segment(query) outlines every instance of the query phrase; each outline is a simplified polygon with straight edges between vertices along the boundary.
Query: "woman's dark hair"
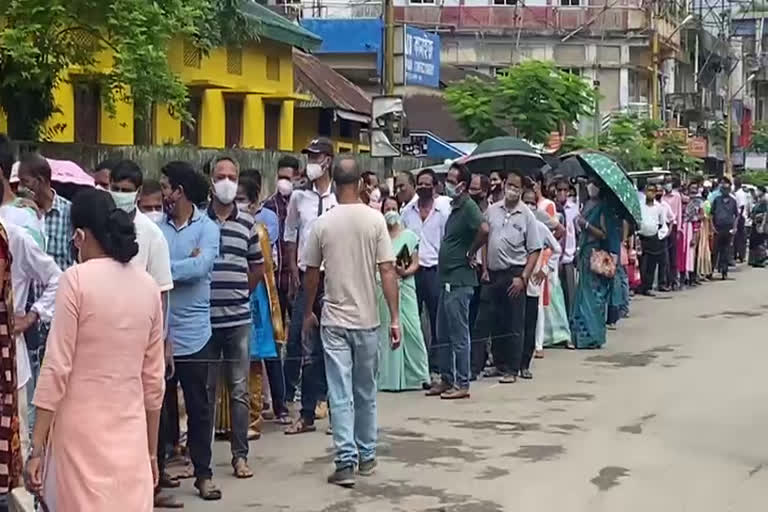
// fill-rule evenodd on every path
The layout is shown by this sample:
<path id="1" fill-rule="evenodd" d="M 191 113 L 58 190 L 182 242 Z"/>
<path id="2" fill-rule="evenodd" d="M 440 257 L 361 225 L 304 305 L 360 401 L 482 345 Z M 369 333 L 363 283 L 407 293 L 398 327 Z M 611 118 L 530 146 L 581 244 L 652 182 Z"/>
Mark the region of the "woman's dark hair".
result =
<path id="1" fill-rule="evenodd" d="M 90 231 L 108 256 L 122 263 L 128 263 L 139 251 L 134 223 L 128 213 L 115 207 L 115 203 L 109 193 L 95 189 L 87 189 L 78 193 L 74 198 L 71 208 L 71 221 L 74 229 L 86 229 Z"/>
<path id="2" fill-rule="evenodd" d="M 256 169 L 246 169 L 240 173 L 239 184 L 244 188 L 246 195 L 251 202 L 256 202 L 260 196 L 262 183 L 262 177 L 260 171 Z"/>
<path id="3" fill-rule="evenodd" d="M 402 205 L 401 201 L 396 197 L 398 196 L 382 196 L 381 203 L 380 212 L 384 213 L 385 206 L 387 202 L 391 200 L 396 202 L 399 211 Z"/>

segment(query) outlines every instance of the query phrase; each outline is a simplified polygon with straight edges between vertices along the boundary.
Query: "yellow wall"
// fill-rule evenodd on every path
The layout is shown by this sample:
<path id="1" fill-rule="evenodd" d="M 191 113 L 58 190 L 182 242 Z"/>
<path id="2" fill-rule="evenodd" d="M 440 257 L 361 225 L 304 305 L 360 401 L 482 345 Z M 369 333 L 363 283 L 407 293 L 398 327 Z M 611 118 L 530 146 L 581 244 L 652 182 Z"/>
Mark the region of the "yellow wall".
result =
<path id="1" fill-rule="evenodd" d="M 318 129 L 320 112 L 320 108 L 296 108 L 294 112 L 294 127 L 293 146 L 297 151 L 307 146 L 309 142 L 318 136 Z M 332 134 L 330 138 L 334 143 L 335 152 L 339 153 L 343 150 L 354 152 L 368 151 L 369 147 L 360 143 L 358 138 L 344 138 L 339 135 L 340 120 L 337 119 L 332 125 Z"/>
<path id="2" fill-rule="evenodd" d="M 0 109 L 0 133 L 7 133 L 7 120 L 4 112 Z"/>
<path id="3" fill-rule="evenodd" d="M 200 58 L 200 68 L 184 65 L 184 41 L 180 38 L 172 41 L 168 49 L 168 58 L 170 66 L 188 86 L 202 91 L 202 104 L 199 130 L 201 147 L 222 148 L 225 143 L 225 124 L 224 94 L 235 94 L 244 96 L 243 125 L 241 147 L 264 149 L 264 100 L 282 102 L 280 125 L 279 150 L 293 151 L 294 103 L 292 99 L 294 92 L 292 50 L 290 46 L 265 39 L 245 45 L 242 51 L 241 74 L 227 72 L 227 48 L 216 48 L 206 57 Z M 64 129 L 52 138 L 57 142 L 74 142 L 75 135 L 73 86 L 70 80 L 79 74 L 106 72 L 111 65 L 113 56 L 105 51 L 92 70 L 74 69 L 61 80 L 54 94 L 60 113 L 53 114 L 47 126 L 61 125 Z M 102 107 L 100 119 L 99 142 L 104 144 L 125 145 L 133 144 L 133 108 L 131 104 L 119 102 L 116 106 L 117 112 L 113 119 Z M 156 144 L 179 143 L 181 139 L 181 123 L 171 115 L 166 105 L 156 105 L 152 142 Z M 279 58 L 279 79 L 267 79 L 267 55 Z M 5 120 L 0 112 L 0 131 L 5 128 Z"/>

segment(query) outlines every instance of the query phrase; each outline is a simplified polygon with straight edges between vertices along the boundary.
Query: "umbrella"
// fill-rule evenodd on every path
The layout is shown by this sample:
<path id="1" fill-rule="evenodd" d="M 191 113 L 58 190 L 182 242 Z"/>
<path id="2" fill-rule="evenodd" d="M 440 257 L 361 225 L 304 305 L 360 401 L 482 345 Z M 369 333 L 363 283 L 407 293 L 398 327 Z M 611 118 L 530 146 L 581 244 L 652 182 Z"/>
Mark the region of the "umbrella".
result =
<path id="1" fill-rule="evenodd" d="M 57 183 L 78 185 L 80 186 L 93 187 L 95 183 L 92 176 L 85 171 L 77 164 L 71 161 L 50 159 L 46 158 L 51 170 L 51 181 Z M 17 161 L 12 168 L 10 183 L 18 182 L 18 170 L 19 164 Z"/>
<path id="2" fill-rule="evenodd" d="M 573 179 L 588 176 L 578 157 L 572 154 L 568 154 L 563 156 L 558 166 L 551 171 L 555 175 Z"/>
<path id="3" fill-rule="evenodd" d="M 636 190 L 632 183 L 618 163 L 602 153 L 584 151 L 578 153 L 575 157 L 587 171 L 594 174 L 609 188 L 624 210 L 625 218 L 632 220 L 639 224 L 642 219 L 640 205 Z"/>
<path id="4" fill-rule="evenodd" d="M 507 136 L 488 139 L 479 144 L 472 154 L 465 158 L 464 162 L 471 172 L 489 174 L 493 171 L 520 172 L 526 175 L 530 175 L 541 169 L 547 163 L 530 144 L 519 138 Z"/>

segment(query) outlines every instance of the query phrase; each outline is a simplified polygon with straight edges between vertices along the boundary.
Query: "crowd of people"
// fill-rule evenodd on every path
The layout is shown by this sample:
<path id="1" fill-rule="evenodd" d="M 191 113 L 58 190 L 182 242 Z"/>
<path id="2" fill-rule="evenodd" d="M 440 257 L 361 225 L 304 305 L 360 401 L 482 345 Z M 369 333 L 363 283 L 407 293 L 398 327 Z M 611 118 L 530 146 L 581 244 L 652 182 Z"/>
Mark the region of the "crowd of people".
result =
<path id="1" fill-rule="evenodd" d="M 509 385 L 533 378 L 533 360 L 544 358 L 544 348 L 597 349 L 629 312 L 630 296 L 697 286 L 718 271 L 725 280 L 734 260 L 766 265 L 768 199 L 763 188 L 748 193 L 738 181 L 693 181 L 683 186 L 678 178 L 647 182 L 639 193 L 642 220 L 631 222 L 600 177 L 572 179 L 553 174 L 505 172 L 474 174 L 457 162 L 442 177 L 430 169 L 399 173 L 387 183 L 350 156 L 335 155 L 332 141 L 319 137 L 304 149 L 306 165 L 290 155 L 279 160 L 273 194 L 263 199 L 261 172 L 240 167 L 235 158 L 220 154 L 200 170 L 184 161 L 164 165 L 156 182 L 131 160 L 107 160 L 93 170 L 95 187 L 80 191 L 70 201 L 56 192 L 47 159 L 31 152 L 16 160 L 8 141 L 0 141 L 0 282 L 5 300 L 0 302 L 0 390 L 5 404 L 0 433 L 0 492 L 16 494 L 22 484 L 49 510 L 144 510 L 184 507 L 171 490 L 189 476 L 202 500 L 220 500 L 223 494 L 213 480 L 212 447 L 214 432 L 230 440 L 232 474 L 249 479 L 249 441 L 259 437 L 265 420 L 284 425 L 286 436 L 317 431 L 316 420 L 328 415 L 335 448 L 335 468 L 327 481 L 346 487 L 377 469 L 376 391 L 425 390 L 427 396 L 450 400 L 470 399 L 471 381 L 492 378 Z M 169 472 L 170 459 L 189 463 L 189 471 Z M 295 419 L 290 403 L 301 402 Z M 18 491 L 20 501 L 33 498 Z"/>

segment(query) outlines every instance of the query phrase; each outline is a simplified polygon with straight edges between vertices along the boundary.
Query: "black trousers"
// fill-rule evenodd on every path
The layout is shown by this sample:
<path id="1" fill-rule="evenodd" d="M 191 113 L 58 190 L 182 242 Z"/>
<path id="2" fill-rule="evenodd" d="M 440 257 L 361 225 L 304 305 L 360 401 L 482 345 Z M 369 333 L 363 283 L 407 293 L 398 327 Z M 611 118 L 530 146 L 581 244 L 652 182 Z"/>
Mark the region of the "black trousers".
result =
<path id="1" fill-rule="evenodd" d="M 158 438 L 158 465 L 161 476 L 165 469 L 166 461 L 179 437 L 178 397 L 177 393 L 178 379 L 176 375 L 171 378 L 166 380 L 166 386 L 164 398 L 161 411 Z"/>
<path id="2" fill-rule="evenodd" d="M 640 236 L 642 250 L 641 265 L 641 293 L 649 292 L 653 287 L 655 274 L 657 269 L 659 270 L 659 282 L 663 283 L 664 279 L 662 271 L 663 260 L 668 254 L 663 240 L 659 240 L 657 236 L 649 236 L 651 237 Z"/>
<path id="3" fill-rule="evenodd" d="M 676 226 L 671 228 L 667 239 L 667 251 L 665 279 L 666 286 L 671 287 L 677 283 L 678 279 L 677 256 L 677 252 L 678 234 Z"/>
<path id="4" fill-rule="evenodd" d="M 560 264 L 559 272 L 560 282 L 563 289 L 567 316 L 570 321 L 577 283 L 576 280 L 576 273 L 574 264 L 572 261 L 571 263 Z"/>
<path id="5" fill-rule="evenodd" d="M 515 277 L 519 277 L 524 270 L 524 266 L 514 266 L 507 270 L 490 272 L 490 283 L 482 285 L 477 319 L 474 326 L 472 338 L 475 345 L 481 345 L 490 338 L 494 363 L 499 371 L 510 374 L 517 374 L 522 367 L 526 301 L 526 295 L 525 290 L 515 297 L 509 297 L 507 290 Z"/>
<path id="6" fill-rule="evenodd" d="M 538 313 L 539 297 L 526 296 L 525 307 L 525 317 L 524 338 L 522 359 L 520 369 L 529 369 L 530 365 L 535 349 L 536 334 L 538 318 Z"/>
<path id="7" fill-rule="evenodd" d="M 728 267 L 730 260 L 731 243 L 732 243 L 733 236 L 728 228 L 721 228 L 716 231 L 715 238 L 715 243 L 713 253 L 713 267 L 717 270 L 724 274 L 728 274 Z"/>
<path id="8" fill-rule="evenodd" d="M 487 361 L 487 340 L 475 340 L 473 336 L 470 341 L 471 361 L 470 359 L 471 375 L 473 378 L 479 375 L 483 370 Z M 479 313 L 482 284 L 475 288 L 474 294 L 470 302 L 469 319 L 470 333 L 472 331 Z"/>
<path id="9" fill-rule="evenodd" d="M 747 243 L 747 235 L 744 217 L 740 215 L 737 223 L 737 227 L 734 239 L 734 258 L 740 262 L 742 262 L 746 259 L 747 251 L 746 253 Z"/>
<path id="10" fill-rule="evenodd" d="M 437 323 L 437 314 L 440 297 L 440 285 L 437 266 L 432 267 L 420 267 L 415 276 L 415 283 L 419 313 L 426 307 L 430 328 L 430 335 L 428 340 L 425 336 L 425 342 L 428 351 L 430 371 L 434 373 L 439 373 L 439 360 L 437 350 L 431 347 L 436 344 Z"/>
<path id="11" fill-rule="evenodd" d="M 187 412 L 187 423 L 188 429 L 187 444 L 194 468 L 194 476 L 199 479 L 212 478 L 211 462 L 212 452 L 213 418 L 212 407 L 208 398 L 208 381 L 210 356 L 209 351 L 210 342 L 197 353 L 185 356 L 178 356 L 174 357 L 175 367 L 175 377 L 181 385 Z M 161 419 L 160 435 L 172 431 L 167 423 L 170 417 L 166 408 L 167 402 L 172 399 L 166 391 Z M 163 447 L 168 444 L 167 436 L 158 441 L 158 465 L 161 470 L 165 467 L 167 452 Z M 166 421 L 162 421 L 165 415 Z"/>

